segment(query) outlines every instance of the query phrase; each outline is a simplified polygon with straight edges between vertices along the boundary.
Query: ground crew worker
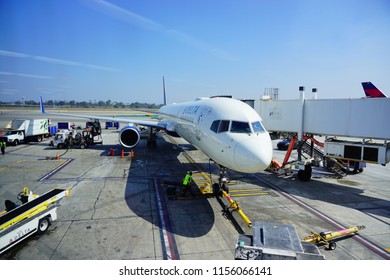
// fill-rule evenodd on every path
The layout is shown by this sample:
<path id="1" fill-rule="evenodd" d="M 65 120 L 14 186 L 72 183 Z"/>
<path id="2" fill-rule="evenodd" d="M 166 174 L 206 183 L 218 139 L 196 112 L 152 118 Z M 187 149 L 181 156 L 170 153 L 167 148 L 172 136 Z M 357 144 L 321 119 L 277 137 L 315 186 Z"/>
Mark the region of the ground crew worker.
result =
<path id="1" fill-rule="evenodd" d="M 192 176 L 192 172 L 187 172 L 187 173 L 184 178 L 182 182 L 181 194 L 184 196 L 187 193 L 188 189 L 193 197 L 193 193 L 191 188 Z"/>
<path id="2" fill-rule="evenodd" d="M 3 139 L 1 142 L 0 140 L 0 146 L 2 155 L 6 154 L 5 153 L 6 143 Z"/>

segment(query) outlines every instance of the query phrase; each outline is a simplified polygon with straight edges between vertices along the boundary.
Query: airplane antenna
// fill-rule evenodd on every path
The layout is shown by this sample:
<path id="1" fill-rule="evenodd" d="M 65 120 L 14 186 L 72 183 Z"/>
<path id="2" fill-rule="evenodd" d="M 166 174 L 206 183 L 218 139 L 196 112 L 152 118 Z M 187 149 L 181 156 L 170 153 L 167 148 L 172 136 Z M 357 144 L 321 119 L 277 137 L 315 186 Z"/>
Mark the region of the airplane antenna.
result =
<path id="1" fill-rule="evenodd" d="M 166 98 L 165 84 L 165 80 L 163 75 L 163 89 L 164 101 L 164 105 L 167 105 Z"/>

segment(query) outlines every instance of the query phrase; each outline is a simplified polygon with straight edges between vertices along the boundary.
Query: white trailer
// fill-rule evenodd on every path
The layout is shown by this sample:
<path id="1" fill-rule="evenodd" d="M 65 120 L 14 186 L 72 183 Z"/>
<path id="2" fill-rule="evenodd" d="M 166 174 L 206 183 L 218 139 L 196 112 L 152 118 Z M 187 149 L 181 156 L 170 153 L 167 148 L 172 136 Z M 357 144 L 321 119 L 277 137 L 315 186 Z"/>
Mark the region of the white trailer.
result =
<path id="1" fill-rule="evenodd" d="M 57 208 L 61 199 L 69 195 L 69 190 L 59 189 L 54 189 L 25 203 L 13 209 L 9 209 L 4 214 L 0 216 L 0 255 L 25 239 L 36 233 L 41 234 L 47 230 L 53 221 L 57 220 Z"/>
<path id="2" fill-rule="evenodd" d="M 17 145 L 22 142 L 34 141 L 38 141 L 38 142 L 42 141 L 44 137 L 49 135 L 49 119 L 31 119 L 29 120 L 12 120 L 6 127 L 5 134 L 1 137 L 5 137 L 8 143 L 15 145 Z"/>

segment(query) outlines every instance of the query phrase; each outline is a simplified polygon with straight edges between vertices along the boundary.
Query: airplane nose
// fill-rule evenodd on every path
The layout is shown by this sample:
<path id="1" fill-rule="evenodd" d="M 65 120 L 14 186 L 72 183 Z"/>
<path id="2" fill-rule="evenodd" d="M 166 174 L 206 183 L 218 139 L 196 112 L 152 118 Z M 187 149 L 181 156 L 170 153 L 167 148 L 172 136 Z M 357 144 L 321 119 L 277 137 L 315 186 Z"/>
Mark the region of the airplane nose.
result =
<path id="1" fill-rule="evenodd" d="M 249 173 L 259 172 L 264 170 L 268 167 L 271 162 L 272 158 L 272 144 L 268 133 L 264 133 L 263 135 L 257 136 L 252 136 L 248 139 L 241 142 L 236 145 L 234 154 L 235 158 L 235 161 L 239 171 Z"/>

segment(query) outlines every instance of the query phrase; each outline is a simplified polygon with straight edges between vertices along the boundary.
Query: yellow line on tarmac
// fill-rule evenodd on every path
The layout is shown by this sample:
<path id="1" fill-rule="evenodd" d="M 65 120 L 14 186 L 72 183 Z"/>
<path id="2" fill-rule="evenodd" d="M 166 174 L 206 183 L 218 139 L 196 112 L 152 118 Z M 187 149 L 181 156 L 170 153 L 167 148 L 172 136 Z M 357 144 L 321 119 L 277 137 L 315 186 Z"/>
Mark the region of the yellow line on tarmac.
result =
<path id="1" fill-rule="evenodd" d="M 229 193 L 232 197 L 242 197 L 257 196 L 264 195 L 268 195 L 270 194 L 266 192 L 254 193 L 245 193 L 239 194 L 241 193 L 232 194 L 230 190 Z"/>
<path id="2" fill-rule="evenodd" d="M 57 165 L 53 168 L 52 168 L 51 172 L 52 171 L 58 168 L 67 162 L 67 160 L 62 160 L 62 162 Z"/>
<path id="3" fill-rule="evenodd" d="M 1 167 L 0 166 L 0 171 L 4 171 L 2 170 L 13 167 L 22 162 L 27 162 L 27 160 L 18 160 L 16 161 L 8 164 L 8 165 Z"/>
<path id="4" fill-rule="evenodd" d="M 229 191 L 232 192 L 259 192 L 269 194 L 269 192 L 260 191 L 256 189 L 236 189 Z"/>

